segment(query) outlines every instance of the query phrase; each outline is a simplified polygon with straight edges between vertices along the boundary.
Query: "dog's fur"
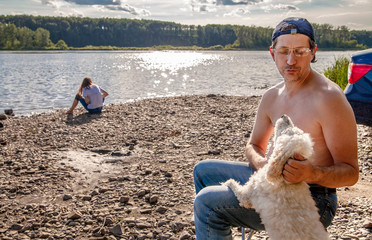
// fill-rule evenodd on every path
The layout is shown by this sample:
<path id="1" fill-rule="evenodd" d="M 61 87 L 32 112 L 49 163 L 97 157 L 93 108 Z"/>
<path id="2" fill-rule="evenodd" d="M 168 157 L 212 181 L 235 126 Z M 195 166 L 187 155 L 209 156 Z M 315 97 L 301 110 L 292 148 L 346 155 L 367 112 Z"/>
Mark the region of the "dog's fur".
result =
<path id="1" fill-rule="evenodd" d="M 322 240 L 329 239 L 328 235 L 324 227 L 320 221 L 318 210 L 312 197 L 308 185 L 304 182 L 292 184 L 284 180 L 282 173 L 285 164 L 289 158 L 293 158 L 293 154 L 297 153 L 308 159 L 313 155 L 313 143 L 309 135 L 293 125 L 292 121 L 288 116 L 284 115 L 275 123 L 274 149 L 266 165 L 255 173 L 244 186 L 231 179 L 223 184 L 229 186 L 237 197 L 241 206 L 248 208 L 254 208 L 260 215 L 262 222 L 265 226 L 265 229 L 272 240 Z"/>

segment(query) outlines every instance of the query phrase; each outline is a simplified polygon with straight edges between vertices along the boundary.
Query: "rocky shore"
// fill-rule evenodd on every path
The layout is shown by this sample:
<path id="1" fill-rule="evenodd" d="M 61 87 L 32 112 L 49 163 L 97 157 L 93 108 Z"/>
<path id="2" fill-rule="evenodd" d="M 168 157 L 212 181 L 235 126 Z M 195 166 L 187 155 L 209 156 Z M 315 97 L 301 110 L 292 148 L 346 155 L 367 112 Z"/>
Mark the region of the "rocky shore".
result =
<path id="1" fill-rule="evenodd" d="M 78 108 L 72 116 L 65 115 L 65 110 L 25 117 L 9 117 L 5 120 L 1 120 L 0 131 L 0 239 L 183 239 L 195 239 L 193 220 L 193 209 L 194 189 L 192 176 L 193 166 L 201 160 L 212 158 L 231 160 L 244 160 L 243 149 L 250 135 L 260 97 L 237 97 L 209 95 L 150 99 L 124 104 L 106 106 L 103 113 L 99 115 L 90 115 Z M 356 186 L 338 189 L 340 205 L 333 223 L 328 229 L 331 239 L 371 239 L 372 191 L 372 127 L 358 124 L 358 133 L 360 169 L 360 180 Z M 264 231 L 255 235 L 253 239 L 268 239 Z M 235 238 L 238 239 L 239 231 L 234 229 Z"/>

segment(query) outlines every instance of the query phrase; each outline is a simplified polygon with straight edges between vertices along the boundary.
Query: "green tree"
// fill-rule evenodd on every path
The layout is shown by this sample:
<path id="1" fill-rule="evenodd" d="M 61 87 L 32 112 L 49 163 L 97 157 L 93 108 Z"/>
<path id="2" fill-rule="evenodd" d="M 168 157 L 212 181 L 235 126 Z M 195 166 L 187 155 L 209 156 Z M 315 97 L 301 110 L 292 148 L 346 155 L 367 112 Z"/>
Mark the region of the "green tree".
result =
<path id="1" fill-rule="evenodd" d="M 19 36 L 20 48 L 23 49 L 29 49 L 33 48 L 33 42 L 34 32 L 30 29 L 26 27 L 24 27 L 19 29 Z"/>
<path id="2" fill-rule="evenodd" d="M 50 35 L 49 31 L 46 30 L 42 28 L 38 28 L 35 33 L 34 38 L 34 43 L 36 48 L 45 48 L 51 46 Z"/>
<path id="3" fill-rule="evenodd" d="M 54 46 L 55 49 L 66 50 L 68 49 L 68 47 L 66 43 L 62 40 L 59 40 Z"/>

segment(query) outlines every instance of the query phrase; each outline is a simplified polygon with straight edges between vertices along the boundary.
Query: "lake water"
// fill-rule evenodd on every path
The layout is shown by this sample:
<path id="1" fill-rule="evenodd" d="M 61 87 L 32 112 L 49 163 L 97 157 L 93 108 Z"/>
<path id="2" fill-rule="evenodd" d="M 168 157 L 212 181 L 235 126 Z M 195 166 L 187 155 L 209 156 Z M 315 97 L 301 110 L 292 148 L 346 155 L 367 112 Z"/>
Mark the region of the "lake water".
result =
<path id="1" fill-rule="evenodd" d="M 110 93 L 104 104 L 113 104 L 155 97 L 174 96 L 198 94 L 220 94 L 242 96 L 261 95 L 265 89 L 279 82 L 281 78 L 268 51 L 85 51 L 47 52 L 22 52 L 0 52 L 0 114 L 5 109 L 13 109 L 16 115 L 27 115 L 50 111 L 50 110 L 70 107 L 77 90 L 85 76 L 90 76 L 94 82 Z M 352 52 L 317 52 L 318 62 L 311 66 L 321 73 L 326 67 L 333 64 L 335 57 L 341 55 L 350 56 Z"/>

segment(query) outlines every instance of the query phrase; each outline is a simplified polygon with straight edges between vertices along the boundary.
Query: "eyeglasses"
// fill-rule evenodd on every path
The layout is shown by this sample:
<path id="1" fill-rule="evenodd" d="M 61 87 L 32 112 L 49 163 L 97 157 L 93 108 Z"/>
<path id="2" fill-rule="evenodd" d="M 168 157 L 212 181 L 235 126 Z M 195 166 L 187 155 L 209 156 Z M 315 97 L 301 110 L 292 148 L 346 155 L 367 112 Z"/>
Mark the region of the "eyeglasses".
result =
<path id="1" fill-rule="evenodd" d="M 300 57 L 304 57 L 309 55 L 309 54 L 312 50 L 308 48 L 304 47 L 292 48 L 280 47 L 282 48 L 275 48 L 274 51 L 280 55 L 284 56 L 288 56 L 291 52 L 292 50 L 295 55 L 295 56 Z"/>

